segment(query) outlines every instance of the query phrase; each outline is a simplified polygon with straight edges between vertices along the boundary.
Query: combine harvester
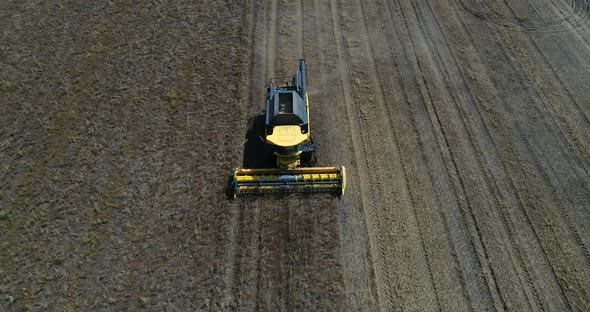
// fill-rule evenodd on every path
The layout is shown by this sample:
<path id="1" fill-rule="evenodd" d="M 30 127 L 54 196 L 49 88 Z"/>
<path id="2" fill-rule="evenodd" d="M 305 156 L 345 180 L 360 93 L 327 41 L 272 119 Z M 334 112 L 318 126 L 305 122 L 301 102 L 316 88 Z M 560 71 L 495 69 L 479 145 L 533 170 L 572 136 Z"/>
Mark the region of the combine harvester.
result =
<path id="1" fill-rule="evenodd" d="M 264 142 L 273 152 L 276 157 L 276 167 L 263 169 L 236 169 L 232 183 L 234 196 L 246 194 L 305 192 L 325 192 L 334 193 L 340 197 L 345 192 L 345 170 L 344 166 L 336 167 L 314 167 L 316 163 L 316 147 L 310 134 L 309 110 L 308 99 L 306 91 L 306 80 L 305 61 L 301 58 L 299 71 L 295 74 L 291 82 L 281 86 L 275 86 L 272 80 L 268 83 L 265 118 L 265 135 Z"/>

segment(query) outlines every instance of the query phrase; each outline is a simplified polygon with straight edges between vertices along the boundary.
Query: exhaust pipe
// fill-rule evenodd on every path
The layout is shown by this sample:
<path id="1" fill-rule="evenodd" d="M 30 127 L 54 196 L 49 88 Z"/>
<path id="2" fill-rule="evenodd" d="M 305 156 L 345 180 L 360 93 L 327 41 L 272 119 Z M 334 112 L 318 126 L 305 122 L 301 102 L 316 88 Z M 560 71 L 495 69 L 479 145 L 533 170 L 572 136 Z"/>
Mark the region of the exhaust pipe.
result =
<path id="1" fill-rule="evenodd" d="M 300 59 L 300 67 L 301 85 L 301 96 L 304 100 L 305 102 L 306 88 L 306 74 L 305 61 L 302 57 L 302 59 Z"/>

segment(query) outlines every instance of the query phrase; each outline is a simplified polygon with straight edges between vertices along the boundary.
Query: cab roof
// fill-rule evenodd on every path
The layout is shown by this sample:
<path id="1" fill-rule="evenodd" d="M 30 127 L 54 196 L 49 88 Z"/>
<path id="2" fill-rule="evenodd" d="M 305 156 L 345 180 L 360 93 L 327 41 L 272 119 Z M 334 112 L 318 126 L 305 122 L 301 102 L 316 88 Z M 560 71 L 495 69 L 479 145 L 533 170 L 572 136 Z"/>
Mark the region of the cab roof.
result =
<path id="1" fill-rule="evenodd" d="M 295 89 L 276 88 L 271 90 L 267 101 L 266 116 L 266 126 L 287 125 L 297 125 L 301 126 L 308 123 L 306 104 L 304 100 Z"/>

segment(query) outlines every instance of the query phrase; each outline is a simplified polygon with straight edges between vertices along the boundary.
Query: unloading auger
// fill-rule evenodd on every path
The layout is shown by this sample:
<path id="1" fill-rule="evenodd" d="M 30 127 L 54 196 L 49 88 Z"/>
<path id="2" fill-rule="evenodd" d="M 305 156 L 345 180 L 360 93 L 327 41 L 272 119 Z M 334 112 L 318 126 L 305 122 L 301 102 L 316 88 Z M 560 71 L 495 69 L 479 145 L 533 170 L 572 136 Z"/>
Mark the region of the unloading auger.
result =
<path id="1" fill-rule="evenodd" d="M 346 182 L 345 166 L 335 167 L 314 167 L 317 161 L 316 147 L 310 134 L 309 107 L 306 89 L 306 75 L 305 62 L 302 58 L 299 63 L 299 70 L 291 81 L 277 87 L 272 79 L 267 86 L 267 93 L 265 117 L 265 134 L 264 141 L 276 157 L 276 167 L 260 169 L 242 169 L 238 168 L 235 170 L 232 184 L 234 196 L 246 194 L 275 193 L 302 192 L 329 192 L 340 196 L 344 194 Z"/>

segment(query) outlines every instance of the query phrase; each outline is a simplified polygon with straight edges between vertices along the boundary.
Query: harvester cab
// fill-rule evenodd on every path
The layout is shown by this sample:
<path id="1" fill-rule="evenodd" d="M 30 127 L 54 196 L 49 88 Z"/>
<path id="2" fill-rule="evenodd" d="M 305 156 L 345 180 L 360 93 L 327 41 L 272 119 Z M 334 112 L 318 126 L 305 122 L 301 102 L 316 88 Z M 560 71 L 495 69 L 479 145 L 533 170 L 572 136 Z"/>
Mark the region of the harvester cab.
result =
<path id="1" fill-rule="evenodd" d="M 275 168 L 259 169 L 235 169 L 233 182 L 234 196 L 255 193 L 314 192 L 331 192 L 341 196 L 345 189 L 345 170 L 344 166 L 336 167 L 314 167 L 317 160 L 316 147 L 310 134 L 309 109 L 306 87 L 306 74 L 305 61 L 301 58 L 299 71 L 295 74 L 292 80 L 281 85 L 277 84 L 278 79 L 271 80 L 268 84 L 267 91 L 265 117 L 265 142 L 276 158 Z"/>
<path id="2" fill-rule="evenodd" d="M 295 74 L 291 82 L 287 82 L 281 86 L 275 86 L 276 79 L 269 82 L 267 89 L 267 96 L 265 116 L 265 141 L 272 146 L 277 160 L 275 167 L 285 169 L 293 169 L 302 166 L 308 167 L 315 165 L 315 158 L 316 150 L 310 135 L 309 126 L 309 109 L 305 89 L 305 68 L 304 61 L 301 60 L 300 71 Z"/>

